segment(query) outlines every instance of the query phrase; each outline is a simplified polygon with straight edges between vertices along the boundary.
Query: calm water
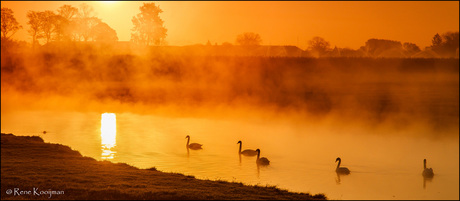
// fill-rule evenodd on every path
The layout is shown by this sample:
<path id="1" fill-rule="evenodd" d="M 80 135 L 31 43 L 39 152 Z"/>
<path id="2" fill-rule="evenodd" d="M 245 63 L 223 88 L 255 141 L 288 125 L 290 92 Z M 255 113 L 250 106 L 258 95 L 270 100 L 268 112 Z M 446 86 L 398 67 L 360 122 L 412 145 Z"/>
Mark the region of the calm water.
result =
<path id="1" fill-rule="evenodd" d="M 6 113 L 2 112 L 1 119 L 1 132 L 19 135 L 41 135 L 46 142 L 58 143 L 70 146 L 84 155 L 100 160 L 110 160 L 114 162 L 123 162 L 141 168 L 155 167 L 160 171 L 181 173 L 203 179 L 234 181 L 250 184 L 271 185 L 297 192 L 324 193 L 329 199 L 459 199 L 459 145 L 458 138 L 450 138 L 434 139 L 420 136 L 427 134 L 423 129 L 411 129 L 390 134 L 356 126 L 337 126 L 329 122 L 319 124 L 281 119 L 274 119 L 259 121 L 252 119 L 227 120 L 217 119 L 174 118 L 126 113 L 117 113 L 114 139 L 107 139 L 113 134 L 101 134 L 101 113 L 54 112 L 44 111 L 15 111 Z M 271 162 L 270 166 L 257 168 L 254 157 L 238 157 L 238 140 L 242 140 L 244 149 L 261 149 L 261 157 L 267 157 Z M 433 168 L 435 175 L 432 180 L 425 181 L 421 175 L 424 157 L 427 159 L 427 166 Z M 352 170 L 350 175 L 340 176 L 335 173 L 336 157 L 342 157 L 342 165 Z M 191 135 L 191 142 L 203 143 L 203 149 L 198 151 L 185 149 L 186 135 Z M 459 136 L 457 131 L 450 136 Z M 42 134 L 45 129 L 48 133 Z"/>

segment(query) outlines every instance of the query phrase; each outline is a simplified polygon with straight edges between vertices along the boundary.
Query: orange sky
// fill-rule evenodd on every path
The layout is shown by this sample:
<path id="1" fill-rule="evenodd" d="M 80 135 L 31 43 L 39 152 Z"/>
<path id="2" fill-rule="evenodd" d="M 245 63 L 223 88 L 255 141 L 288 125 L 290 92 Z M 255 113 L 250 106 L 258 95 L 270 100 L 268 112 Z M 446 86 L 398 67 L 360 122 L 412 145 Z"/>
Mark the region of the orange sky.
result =
<path id="1" fill-rule="evenodd" d="M 297 1 L 288 2 L 284 1 L 220 1 L 216 2 L 202 1 L 161 1 L 156 3 L 164 12 L 159 16 L 165 21 L 164 25 L 168 30 L 166 40 L 170 45 L 178 45 L 205 44 L 208 40 L 213 44 L 227 42 L 234 43 L 237 35 L 246 32 L 255 32 L 260 34 L 263 45 L 297 45 L 304 50 L 308 45 L 308 41 L 315 36 L 324 37 L 332 46 L 358 48 L 371 38 L 386 39 L 415 43 L 423 48 L 431 44 L 431 39 L 435 34 L 459 30 L 459 1 L 371 1 L 367 2 L 357 1 L 350 2 L 344 1 L 335 2 Z M 116 30 L 119 40 L 126 41 L 130 39 L 132 24 L 131 20 L 139 11 L 139 7 L 144 2 L 126 1 L 105 2 L 85 1 L 96 10 L 96 16 L 100 18 L 110 26 Z M 76 7 L 84 2 L 76 1 L 50 1 L 46 2 L 30 1 L 18 1 L 12 2 L 2 1 L 1 5 L 12 9 L 17 20 L 24 28 L 16 33 L 13 38 L 30 41 L 30 36 L 26 35 L 28 28 L 26 14 L 28 10 L 42 11 L 47 10 L 56 11 L 61 5 L 68 4 Z"/>

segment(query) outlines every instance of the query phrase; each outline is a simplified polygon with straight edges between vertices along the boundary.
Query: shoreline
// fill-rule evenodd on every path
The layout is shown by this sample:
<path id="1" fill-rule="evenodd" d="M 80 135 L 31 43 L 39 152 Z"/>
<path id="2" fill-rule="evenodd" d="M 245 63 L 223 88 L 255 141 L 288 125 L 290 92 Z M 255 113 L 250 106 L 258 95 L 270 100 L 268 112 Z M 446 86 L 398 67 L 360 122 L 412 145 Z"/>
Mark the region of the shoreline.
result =
<path id="1" fill-rule="evenodd" d="M 113 163 L 109 161 L 98 161 L 92 158 L 83 156 L 78 152 L 65 145 L 46 143 L 38 136 L 16 136 L 12 134 L 1 133 L 1 199 L 57 199 L 61 200 L 80 199 L 84 200 L 93 199 L 162 200 L 170 199 L 179 200 L 234 200 L 238 199 L 247 200 L 279 200 L 283 199 L 294 200 L 327 199 L 324 194 L 295 193 L 272 186 L 246 185 L 240 182 L 215 181 L 198 179 L 178 173 L 169 173 L 158 171 L 154 168 L 140 169 L 124 163 Z"/>

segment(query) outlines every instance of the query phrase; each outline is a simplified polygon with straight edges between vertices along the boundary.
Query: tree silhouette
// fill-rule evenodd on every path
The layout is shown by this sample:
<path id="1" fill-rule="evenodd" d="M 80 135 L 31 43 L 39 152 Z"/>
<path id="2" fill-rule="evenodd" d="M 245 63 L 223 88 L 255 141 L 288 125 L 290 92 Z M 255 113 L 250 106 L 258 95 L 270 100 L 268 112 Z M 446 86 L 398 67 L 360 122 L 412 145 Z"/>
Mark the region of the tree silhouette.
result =
<path id="1" fill-rule="evenodd" d="M 7 8 L 1 8 L 1 40 L 7 40 L 13 35 L 20 29 L 23 27 L 16 21 L 16 20 L 11 9 Z"/>
<path id="2" fill-rule="evenodd" d="M 29 24 L 30 28 L 28 31 L 29 33 L 32 37 L 32 43 L 34 47 L 37 43 L 38 45 L 38 40 L 43 38 L 45 40 L 45 44 L 46 44 L 51 41 L 52 37 L 55 32 L 56 23 L 55 23 L 57 18 L 55 13 L 52 11 L 47 10 L 47 11 L 42 12 L 30 11 L 26 14 L 29 20 L 27 23 Z"/>
<path id="3" fill-rule="evenodd" d="M 132 18 L 132 20 L 134 27 L 132 28 L 131 41 L 138 44 L 148 45 L 160 45 L 163 43 L 166 36 L 167 29 L 163 25 L 163 20 L 158 15 L 163 12 L 160 8 L 153 3 L 143 3 L 143 6 L 139 7 L 141 12 Z"/>
<path id="4" fill-rule="evenodd" d="M 101 21 L 100 19 L 94 16 L 94 9 L 90 6 L 85 3 L 84 3 L 80 5 L 79 12 L 78 11 L 77 16 L 73 21 L 72 26 L 73 30 L 74 40 L 79 41 L 83 40 L 85 42 L 90 40 L 91 36 L 92 29 L 98 24 L 102 22 Z"/>
<path id="5" fill-rule="evenodd" d="M 250 32 L 245 32 L 245 33 L 238 35 L 236 40 L 236 44 L 244 46 L 257 46 L 261 44 L 262 42 L 260 35 L 256 33 Z"/>
<path id="6" fill-rule="evenodd" d="M 34 48 L 35 46 L 38 42 L 37 40 L 43 36 L 40 33 L 41 24 L 40 17 L 40 13 L 35 11 L 28 11 L 27 16 L 28 20 L 27 24 L 31 27 L 30 28 L 28 31 L 28 32 L 32 37 L 32 44 Z"/>
<path id="7" fill-rule="evenodd" d="M 459 32 L 447 32 L 441 35 L 437 34 L 435 35 L 432 40 L 432 44 L 431 49 L 435 52 L 441 56 L 448 57 L 455 57 L 457 54 L 457 50 L 459 47 Z"/>
<path id="8" fill-rule="evenodd" d="M 318 56 L 322 56 L 326 54 L 327 52 L 331 50 L 330 45 L 330 43 L 323 38 L 319 37 L 315 36 L 317 37 L 313 37 L 309 42 L 309 49 L 313 52 L 317 54 Z"/>
<path id="9" fill-rule="evenodd" d="M 43 38 L 44 38 L 46 43 L 45 44 L 49 43 L 51 39 L 55 29 L 56 14 L 52 11 L 46 10 L 48 11 L 40 12 L 39 15 L 40 25 L 40 29 L 42 33 Z"/>
<path id="10" fill-rule="evenodd" d="M 374 56 L 378 57 L 383 56 L 389 56 L 387 55 L 394 56 L 402 56 L 403 47 L 402 46 L 401 42 L 397 41 L 382 39 L 368 39 L 370 40 L 366 41 L 365 46 L 364 48 L 368 55 L 369 56 Z"/>
<path id="11" fill-rule="evenodd" d="M 59 6 L 58 13 L 59 15 L 70 21 L 71 20 L 78 14 L 78 9 L 75 7 L 68 5 L 64 5 L 60 7 Z"/>
<path id="12" fill-rule="evenodd" d="M 443 41 L 443 47 L 445 50 L 447 54 L 446 56 L 455 56 L 456 54 L 456 52 L 459 47 L 459 32 L 447 32 L 442 35 Z"/>
<path id="13" fill-rule="evenodd" d="M 412 43 L 407 42 L 403 43 L 403 48 L 407 55 L 408 56 L 412 55 L 421 51 L 421 50 L 417 45 L 413 43 Z"/>
<path id="14" fill-rule="evenodd" d="M 64 39 L 70 40 L 72 31 L 72 24 L 73 20 L 78 13 L 78 9 L 69 5 L 62 5 L 57 11 L 57 13 L 55 23 L 56 40 L 60 42 L 63 38 Z"/>
<path id="15" fill-rule="evenodd" d="M 432 41 L 432 47 L 436 47 L 441 45 L 442 44 L 442 40 L 441 36 L 437 33 L 433 38 Z"/>

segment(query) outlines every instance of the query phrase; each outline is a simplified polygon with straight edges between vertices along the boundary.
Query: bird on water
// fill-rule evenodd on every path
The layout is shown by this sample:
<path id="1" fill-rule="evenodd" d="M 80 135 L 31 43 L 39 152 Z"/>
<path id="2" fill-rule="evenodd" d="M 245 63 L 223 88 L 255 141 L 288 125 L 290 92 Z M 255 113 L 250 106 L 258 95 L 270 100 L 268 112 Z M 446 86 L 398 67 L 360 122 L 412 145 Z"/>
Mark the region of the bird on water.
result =
<path id="1" fill-rule="evenodd" d="M 350 170 L 348 168 L 344 167 L 340 167 L 341 162 L 341 158 L 339 157 L 338 157 L 335 162 L 339 161 L 338 162 L 338 164 L 336 168 L 336 172 L 339 174 L 350 174 Z"/>
<path id="2" fill-rule="evenodd" d="M 198 149 L 202 149 L 202 144 L 194 143 L 190 143 L 190 136 L 188 135 L 185 137 L 188 139 L 187 142 L 186 147 L 192 149 L 196 150 Z"/>
<path id="3" fill-rule="evenodd" d="M 236 144 L 240 144 L 239 147 L 239 154 L 241 154 L 247 156 L 253 156 L 257 155 L 258 152 L 254 150 L 250 149 L 245 149 L 244 151 L 240 151 L 242 150 L 242 142 L 241 140 Z"/>
<path id="4" fill-rule="evenodd" d="M 256 149 L 257 153 L 257 157 L 256 162 L 258 165 L 269 165 L 270 161 L 265 157 L 259 158 L 260 156 L 260 149 Z"/>
<path id="5" fill-rule="evenodd" d="M 426 159 L 424 159 L 424 169 L 422 173 L 423 176 L 427 178 L 430 178 L 434 176 L 434 173 L 432 168 L 426 168 Z"/>

